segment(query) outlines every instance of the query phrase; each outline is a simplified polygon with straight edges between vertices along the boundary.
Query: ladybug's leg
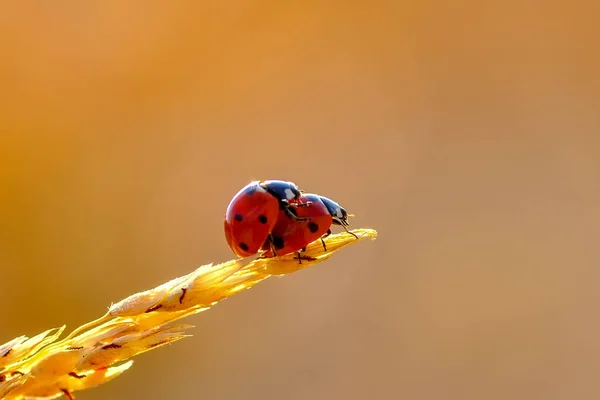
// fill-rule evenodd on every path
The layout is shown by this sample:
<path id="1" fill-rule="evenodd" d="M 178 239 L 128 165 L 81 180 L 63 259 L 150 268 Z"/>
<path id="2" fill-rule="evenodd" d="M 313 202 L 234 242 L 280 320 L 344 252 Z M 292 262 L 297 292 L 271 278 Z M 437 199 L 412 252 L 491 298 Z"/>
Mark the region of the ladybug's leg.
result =
<path id="1" fill-rule="evenodd" d="M 345 220 L 334 217 L 333 219 L 332 217 L 332 224 L 342 226 L 345 231 L 353 236 L 357 239 L 359 239 L 357 235 L 350 231 L 349 232 L 348 226 L 348 222 Z"/>
<path id="2" fill-rule="evenodd" d="M 302 264 L 302 260 L 310 261 L 314 261 L 318 259 L 311 257 L 307 256 L 303 256 L 301 253 L 306 251 L 306 247 L 304 247 L 304 248 L 297 252 L 297 258 L 299 262 L 299 264 Z M 295 256 L 294 258 L 296 258 Z"/>
<path id="3" fill-rule="evenodd" d="M 293 209 L 289 207 L 285 207 L 285 209 L 284 209 L 287 215 L 292 219 L 296 221 L 303 222 L 309 221 L 310 219 L 311 218 L 298 217 L 294 211 L 291 210 Z"/>
<path id="4" fill-rule="evenodd" d="M 301 263 L 302 265 L 302 257 L 301 253 L 306 251 L 306 247 L 304 247 L 297 252 L 297 257 L 300 265 Z"/>
<path id="5" fill-rule="evenodd" d="M 280 209 L 284 210 L 287 215 L 293 220 L 302 222 L 309 221 L 311 218 L 298 217 L 297 212 L 296 214 L 295 208 L 300 207 L 306 207 L 311 204 L 310 202 L 304 203 L 290 203 L 286 200 L 280 200 Z"/>
<path id="6" fill-rule="evenodd" d="M 313 204 L 309 200 L 308 202 L 302 203 L 293 203 L 289 205 L 292 207 L 297 207 L 295 208 L 303 207 L 307 207 Z"/>
<path id="7" fill-rule="evenodd" d="M 345 231 L 353 236 L 357 239 L 359 239 L 357 235 L 350 231 L 346 225 L 344 224 L 338 224 L 342 226 Z"/>
<path id="8" fill-rule="evenodd" d="M 332 234 L 332 233 L 331 229 L 329 229 L 326 234 L 323 235 L 320 239 L 321 241 L 325 252 L 327 252 L 327 248 L 325 242 L 324 243 L 324 238 L 325 238 Z"/>
<path id="9" fill-rule="evenodd" d="M 278 256 L 277 255 L 276 250 L 274 243 L 274 239 L 272 235 L 270 234 L 269 233 L 267 240 L 269 243 L 270 249 L 272 252 L 274 257 Z"/>

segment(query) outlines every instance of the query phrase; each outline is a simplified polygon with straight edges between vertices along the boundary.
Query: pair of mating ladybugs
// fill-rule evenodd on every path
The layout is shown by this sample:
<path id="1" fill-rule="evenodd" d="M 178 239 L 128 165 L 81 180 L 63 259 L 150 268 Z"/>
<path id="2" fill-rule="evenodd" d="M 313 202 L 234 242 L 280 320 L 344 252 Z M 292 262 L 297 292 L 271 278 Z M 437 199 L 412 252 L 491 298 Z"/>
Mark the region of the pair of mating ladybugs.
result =
<path id="1" fill-rule="evenodd" d="M 254 181 L 245 186 L 234 196 L 226 210 L 224 226 L 226 239 L 230 247 L 238 257 L 247 257 L 261 252 L 263 257 L 273 257 L 298 252 L 298 259 L 301 263 L 300 253 L 311 242 L 320 239 L 326 251 L 326 247 L 323 238 L 331 234 L 330 225 L 339 225 L 356 237 L 353 233 L 348 231 L 348 214 L 337 202 L 319 195 L 303 193 L 293 182 L 275 180 Z"/>

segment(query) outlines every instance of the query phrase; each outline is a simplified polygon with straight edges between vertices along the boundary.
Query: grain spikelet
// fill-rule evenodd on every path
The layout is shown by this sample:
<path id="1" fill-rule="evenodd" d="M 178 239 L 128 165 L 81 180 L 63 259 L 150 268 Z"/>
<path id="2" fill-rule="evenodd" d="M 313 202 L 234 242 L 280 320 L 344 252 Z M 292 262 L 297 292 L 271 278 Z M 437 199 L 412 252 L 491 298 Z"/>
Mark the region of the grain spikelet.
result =
<path id="1" fill-rule="evenodd" d="M 96 386 L 109 381 L 130 368 L 133 362 L 129 359 L 139 354 L 174 342 L 190 335 L 183 333 L 193 326 L 172 323 L 189 315 L 204 311 L 225 298 L 244 290 L 269 277 L 285 275 L 314 265 L 327 259 L 343 247 L 366 238 L 376 239 L 376 231 L 368 229 L 358 229 L 351 232 L 358 236 L 358 240 L 348 233 L 342 233 L 329 236 L 325 240 L 328 251 L 324 251 L 320 241 L 312 242 L 303 254 L 302 264 L 293 255 L 264 259 L 253 257 L 229 261 L 218 265 L 209 264 L 200 267 L 189 274 L 175 279 L 149 290 L 134 294 L 112 305 L 104 316 L 76 329 L 63 339 L 58 341 L 66 326 L 50 329 L 31 338 L 20 336 L 0 346 L 0 398 L 8 400 L 40 398 L 49 399 L 64 396 L 72 400 L 74 392 Z"/>

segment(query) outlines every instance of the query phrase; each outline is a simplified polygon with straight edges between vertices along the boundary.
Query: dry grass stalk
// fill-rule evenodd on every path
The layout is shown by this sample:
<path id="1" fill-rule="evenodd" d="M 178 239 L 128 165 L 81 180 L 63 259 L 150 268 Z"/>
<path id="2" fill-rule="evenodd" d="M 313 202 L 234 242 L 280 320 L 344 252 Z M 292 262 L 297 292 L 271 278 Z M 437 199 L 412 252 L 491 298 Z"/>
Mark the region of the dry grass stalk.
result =
<path id="1" fill-rule="evenodd" d="M 375 239 L 376 231 L 368 229 L 353 230 L 360 240 L 347 233 L 334 234 L 325 239 L 327 251 L 323 250 L 321 242 L 317 241 L 308 246 L 301 264 L 291 255 L 276 258 L 260 259 L 253 257 L 230 261 L 217 265 L 208 264 L 200 267 L 188 275 L 174 279 L 153 289 L 135 294 L 111 306 L 104 316 L 78 328 L 62 340 L 58 340 L 66 326 L 49 330 L 31 338 L 20 336 L 0 346 L 0 399 L 56 398 L 62 396 L 72 399 L 74 392 L 92 387 L 109 381 L 127 370 L 133 363 L 129 358 L 189 336 L 184 333 L 191 325 L 171 323 L 182 318 L 205 310 L 227 297 L 249 288 L 268 277 L 288 274 L 312 266 L 329 258 L 339 249 L 365 238 Z"/>

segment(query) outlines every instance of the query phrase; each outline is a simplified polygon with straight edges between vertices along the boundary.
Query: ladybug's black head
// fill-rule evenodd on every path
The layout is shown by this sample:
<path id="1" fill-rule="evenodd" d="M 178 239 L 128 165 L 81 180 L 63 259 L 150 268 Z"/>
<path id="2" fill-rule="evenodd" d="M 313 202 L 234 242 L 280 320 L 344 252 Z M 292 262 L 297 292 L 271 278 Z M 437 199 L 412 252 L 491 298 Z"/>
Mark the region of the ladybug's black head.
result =
<path id="1" fill-rule="evenodd" d="M 268 181 L 263 181 L 259 184 L 269 193 L 275 197 L 281 202 L 285 204 L 296 200 L 301 196 L 301 192 L 297 185 L 292 182 L 287 181 L 275 180 L 266 180 Z"/>
<path id="2" fill-rule="evenodd" d="M 337 225 L 341 225 L 345 227 L 349 226 L 348 219 L 348 215 L 345 209 L 339 205 L 339 204 L 332 200 L 323 196 L 319 196 L 321 200 L 325 205 L 331 215 L 333 219 L 333 223 Z"/>

